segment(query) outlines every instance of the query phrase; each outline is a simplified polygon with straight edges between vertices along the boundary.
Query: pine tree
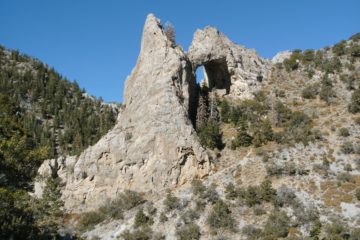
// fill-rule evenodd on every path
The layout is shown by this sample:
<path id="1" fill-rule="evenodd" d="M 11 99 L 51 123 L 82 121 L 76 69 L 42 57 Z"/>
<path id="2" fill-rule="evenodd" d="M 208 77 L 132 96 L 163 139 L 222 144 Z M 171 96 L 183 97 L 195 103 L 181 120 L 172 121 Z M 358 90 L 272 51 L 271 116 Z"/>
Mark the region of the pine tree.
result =
<path id="1" fill-rule="evenodd" d="M 56 235 L 59 227 L 62 223 L 63 212 L 62 210 L 64 203 L 61 197 L 61 181 L 59 177 L 55 176 L 56 177 L 49 177 L 46 182 L 46 186 L 44 189 L 42 197 L 36 204 L 35 208 L 36 218 L 37 224 L 41 230 L 43 234 L 50 235 Z"/>

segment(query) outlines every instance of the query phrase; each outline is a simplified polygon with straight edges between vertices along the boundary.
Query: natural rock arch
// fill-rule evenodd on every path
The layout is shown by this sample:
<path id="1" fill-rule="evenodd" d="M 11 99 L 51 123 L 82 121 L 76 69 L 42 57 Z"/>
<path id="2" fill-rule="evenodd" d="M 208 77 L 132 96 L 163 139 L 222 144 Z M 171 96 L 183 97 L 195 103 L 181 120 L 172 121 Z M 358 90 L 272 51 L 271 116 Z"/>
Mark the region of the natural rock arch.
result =
<path id="1" fill-rule="evenodd" d="M 199 66 L 203 66 L 204 70 L 204 80 L 207 86 L 211 91 L 213 90 L 220 89 L 218 90 L 224 89 L 226 94 L 230 94 L 231 78 L 226 61 L 226 59 L 222 58 L 224 59 L 218 59 L 206 62 Z"/>

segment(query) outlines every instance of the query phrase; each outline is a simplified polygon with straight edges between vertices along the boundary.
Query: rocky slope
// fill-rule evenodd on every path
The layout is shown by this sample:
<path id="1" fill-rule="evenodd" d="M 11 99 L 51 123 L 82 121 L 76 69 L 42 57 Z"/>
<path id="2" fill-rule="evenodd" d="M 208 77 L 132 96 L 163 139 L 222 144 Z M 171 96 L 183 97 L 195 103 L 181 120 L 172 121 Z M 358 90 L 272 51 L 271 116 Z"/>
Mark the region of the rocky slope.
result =
<path id="1" fill-rule="evenodd" d="M 357 104 L 359 84 L 359 37 L 355 35 L 352 39 L 318 51 L 295 51 L 278 54 L 272 61 L 259 57 L 256 53 L 232 42 L 225 35 L 210 27 L 195 32 L 188 54 L 168 39 L 158 19 L 150 13 L 144 27 L 140 54 L 136 65 L 126 82 L 125 97 L 125 107 L 118 117 L 116 126 L 95 145 L 87 149 L 78 157 L 68 157 L 45 161 L 39 170 L 41 177 L 56 172 L 65 183 L 62 193 L 70 223 L 77 222 L 86 238 L 119 239 L 274 239 L 281 238 L 294 239 L 339 237 L 333 239 L 355 239 L 359 236 L 360 196 L 359 147 L 358 138 L 360 131 Z M 204 145 L 203 136 L 213 138 L 215 133 L 204 134 L 200 125 L 211 123 L 220 128 L 223 146 L 216 149 Z M 196 68 L 202 65 L 205 70 L 205 86 L 197 85 L 195 79 Z M 40 196 L 43 184 L 37 183 L 36 194 Z M 212 117 L 212 111 L 220 112 L 220 117 Z"/>

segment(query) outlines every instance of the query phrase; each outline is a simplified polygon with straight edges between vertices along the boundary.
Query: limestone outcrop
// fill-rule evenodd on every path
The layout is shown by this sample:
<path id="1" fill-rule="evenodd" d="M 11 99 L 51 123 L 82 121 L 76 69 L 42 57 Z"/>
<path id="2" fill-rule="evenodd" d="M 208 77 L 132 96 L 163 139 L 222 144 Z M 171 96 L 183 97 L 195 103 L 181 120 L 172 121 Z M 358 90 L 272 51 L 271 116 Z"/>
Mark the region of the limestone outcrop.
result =
<path id="1" fill-rule="evenodd" d="M 144 193 L 159 192 L 168 188 L 176 187 L 190 181 L 195 178 L 201 178 L 211 173 L 211 154 L 201 146 L 193 125 L 199 98 L 194 73 L 197 66 L 203 64 L 207 73 L 207 81 L 211 88 L 220 89 L 225 89 L 230 96 L 241 98 L 252 97 L 251 94 L 266 77 L 270 66 L 267 61 L 257 56 L 255 52 L 233 43 L 226 37 L 215 29 L 209 27 L 196 32 L 187 56 L 180 46 L 176 46 L 167 38 L 159 21 L 154 15 L 149 14 L 144 27 L 140 53 L 135 67 L 126 81 L 125 94 L 125 106 L 120 112 L 115 127 L 104 136 L 99 142 L 85 150 L 80 156 L 65 157 L 45 161 L 39 170 L 39 176 L 45 176 L 51 174 L 56 174 L 64 180 L 63 197 L 67 211 L 77 212 L 86 211 L 99 207 L 109 199 L 113 199 L 125 189 L 129 189 Z M 35 190 L 35 195 L 41 195 L 43 185 L 41 181 L 36 183 Z"/>
<path id="2" fill-rule="evenodd" d="M 194 35 L 188 54 L 189 58 L 192 63 L 194 69 L 195 69 L 203 64 L 205 70 L 204 79 L 209 88 L 215 88 L 219 90 L 223 89 L 223 95 L 228 95 L 233 98 L 252 98 L 255 91 L 259 90 L 262 81 L 265 81 L 268 77 L 271 68 L 271 64 L 269 61 L 258 56 L 255 50 L 245 48 L 245 47 L 234 43 L 222 33 L 216 29 L 209 26 L 202 30 L 197 30 Z"/>

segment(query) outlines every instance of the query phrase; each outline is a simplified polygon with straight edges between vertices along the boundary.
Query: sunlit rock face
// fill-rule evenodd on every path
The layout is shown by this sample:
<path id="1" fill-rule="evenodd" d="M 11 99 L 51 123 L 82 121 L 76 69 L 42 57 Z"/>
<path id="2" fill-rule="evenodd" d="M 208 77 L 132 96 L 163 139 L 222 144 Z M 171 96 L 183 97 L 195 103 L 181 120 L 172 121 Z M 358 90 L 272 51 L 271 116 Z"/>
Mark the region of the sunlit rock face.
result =
<path id="1" fill-rule="evenodd" d="M 192 63 L 194 70 L 201 65 L 203 65 L 205 70 L 205 78 L 207 85 L 210 89 L 214 88 L 218 90 L 223 89 L 222 94 L 234 98 L 252 98 L 254 92 L 258 90 L 262 82 L 267 80 L 271 67 L 270 61 L 262 58 L 257 55 L 255 51 L 234 43 L 223 34 L 213 27 L 206 27 L 202 30 L 197 30 L 194 35 L 188 54 L 189 58 Z"/>

